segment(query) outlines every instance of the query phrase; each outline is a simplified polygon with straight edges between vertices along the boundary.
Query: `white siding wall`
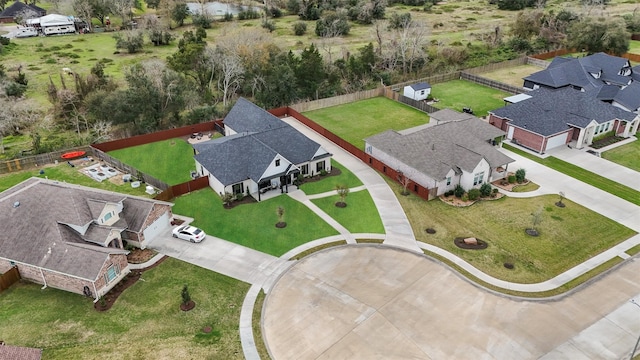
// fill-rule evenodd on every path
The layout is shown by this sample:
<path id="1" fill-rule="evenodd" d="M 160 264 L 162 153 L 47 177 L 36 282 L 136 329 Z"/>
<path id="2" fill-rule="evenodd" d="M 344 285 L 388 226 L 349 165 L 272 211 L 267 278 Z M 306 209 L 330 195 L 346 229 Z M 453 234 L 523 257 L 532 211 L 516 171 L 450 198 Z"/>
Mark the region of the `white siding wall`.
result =
<path id="1" fill-rule="evenodd" d="M 454 189 L 458 183 L 460 178 L 453 170 L 450 170 L 449 172 L 443 181 L 438 182 L 438 190 L 436 195 L 442 195 L 446 192 Z M 447 178 L 451 178 L 450 184 L 448 186 L 447 183 Z"/>
<path id="2" fill-rule="evenodd" d="M 460 183 L 462 187 L 466 190 L 473 188 L 479 188 L 482 184 L 473 185 L 475 174 L 480 172 L 484 172 L 483 183 L 488 182 L 490 174 L 491 169 L 487 161 L 483 158 L 474 169 L 471 173 L 469 173 L 463 170 L 463 173 L 461 177 Z"/>
<path id="3" fill-rule="evenodd" d="M 230 128 L 229 126 L 225 125 L 225 136 L 228 136 L 236 134 L 237 132 Z"/>
<path id="4" fill-rule="evenodd" d="M 210 187 L 218 194 L 224 194 L 225 190 L 225 188 L 223 184 L 216 178 L 212 175 L 208 173 L 209 183 Z"/>
<path id="5" fill-rule="evenodd" d="M 269 166 L 262 175 L 261 178 L 267 178 L 277 174 L 283 173 L 291 164 L 290 162 L 279 154 L 277 154 L 271 162 Z M 275 166 L 278 159 L 279 161 L 279 166 Z"/>

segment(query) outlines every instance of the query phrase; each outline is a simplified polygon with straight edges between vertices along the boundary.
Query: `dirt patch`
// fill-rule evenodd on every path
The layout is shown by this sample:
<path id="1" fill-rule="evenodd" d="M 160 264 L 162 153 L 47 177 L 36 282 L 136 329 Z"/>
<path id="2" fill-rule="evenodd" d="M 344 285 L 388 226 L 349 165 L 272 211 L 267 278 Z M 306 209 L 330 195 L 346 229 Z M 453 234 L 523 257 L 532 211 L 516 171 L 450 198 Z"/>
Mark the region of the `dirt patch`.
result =
<path id="1" fill-rule="evenodd" d="M 123 279 L 117 284 L 106 294 L 101 297 L 99 301 L 94 304 L 94 308 L 98 311 L 102 312 L 110 309 L 116 301 L 119 296 L 128 288 L 136 283 L 144 272 L 157 266 L 164 261 L 167 257 L 165 256 L 154 264 L 148 267 L 143 269 L 133 270 Z"/>
<path id="2" fill-rule="evenodd" d="M 336 202 L 335 205 L 336 207 L 341 208 L 345 208 L 347 207 L 347 203 L 343 202 Z"/>
<path id="3" fill-rule="evenodd" d="M 149 260 L 158 253 L 157 252 L 148 248 L 146 249 L 134 248 L 136 249 L 131 250 L 127 257 L 128 262 L 132 264 L 140 264 L 145 262 Z"/>
<path id="4" fill-rule="evenodd" d="M 288 225 L 287 224 L 286 222 L 279 222 L 275 224 L 275 227 L 278 228 L 284 228 Z"/>
<path id="5" fill-rule="evenodd" d="M 436 230 L 432 228 L 427 228 L 425 229 L 426 233 L 431 234 L 435 234 L 436 232 Z"/>
<path id="6" fill-rule="evenodd" d="M 539 236 L 539 232 L 536 229 L 528 228 L 526 230 L 525 228 L 525 233 L 530 236 L 536 237 Z"/>
<path id="7" fill-rule="evenodd" d="M 190 300 L 190 301 L 185 304 L 186 303 L 181 303 L 180 305 L 180 309 L 183 311 L 189 311 L 196 307 L 194 306 L 196 305 L 194 301 Z"/>

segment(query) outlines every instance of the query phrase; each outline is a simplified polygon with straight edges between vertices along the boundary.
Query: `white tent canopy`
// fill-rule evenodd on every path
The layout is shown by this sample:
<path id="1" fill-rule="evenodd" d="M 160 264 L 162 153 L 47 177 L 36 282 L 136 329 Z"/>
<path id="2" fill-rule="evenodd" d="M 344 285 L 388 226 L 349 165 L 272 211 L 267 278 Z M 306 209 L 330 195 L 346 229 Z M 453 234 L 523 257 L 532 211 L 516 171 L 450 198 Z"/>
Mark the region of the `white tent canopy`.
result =
<path id="1" fill-rule="evenodd" d="M 27 20 L 27 25 L 31 25 L 40 24 L 41 27 L 73 25 L 74 21 L 69 17 L 63 15 L 55 14 L 50 14 L 39 18 Z"/>

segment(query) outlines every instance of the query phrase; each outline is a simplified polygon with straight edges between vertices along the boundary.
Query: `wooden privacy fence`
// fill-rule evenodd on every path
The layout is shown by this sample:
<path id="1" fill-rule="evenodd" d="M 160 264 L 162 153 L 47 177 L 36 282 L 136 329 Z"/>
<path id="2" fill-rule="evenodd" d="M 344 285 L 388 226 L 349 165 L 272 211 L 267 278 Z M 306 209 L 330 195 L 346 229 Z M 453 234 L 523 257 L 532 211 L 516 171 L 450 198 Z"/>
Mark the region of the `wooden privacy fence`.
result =
<path id="1" fill-rule="evenodd" d="M 435 107 L 428 104 L 424 101 L 419 101 L 406 97 L 398 92 L 393 91 L 389 88 L 384 88 L 384 93 L 383 91 L 384 96 L 392 100 L 398 101 L 410 106 L 414 108 L 422 111 L 426 113 L 430 113 L 438 111 L 439 109 Z"/>
<path id="2" fill-rule="evenodd" d="M 0 174 L 8 173 L 36 168 L 36 167 L 48 164 L 52 164 L 57 161 L 61 162 L 66 160 L 62 159 L 61 155 L 67 152 L 74 151 L 86 151 L 89 155 L 92 149 L 88 146 L 84 146 L 52 152 L 49 153 L 41 154 L 0 162 Z"/>
<path id="3" fill-rule="evenodd" d="M 519 58 L 511 60 L 501 61 L 503 62 L 494 63 L 463 70 L 463 72 L 474 74 L 480 74 L 493 71 L 511 67 L 523 65 L 527 64 L 527 57 L 524 56 Z"/>
<path id="4" fill-rule="evenodd" d="M 354 93 L 337 96 L 329 98 L 303 102 L 292 105 L 290 107 L 298 112 L 305 112 L 344 104 L 375 97 L 382 96 L 380 88 L 362 91 Z"/>
<path id="5" fill-rule="evenodd" d="M 390 85 L 391 89 L 395 91 L 401 91 L 405 86 L 413 84 L 420 82 L 426 82 L 430 84 L 435 84 L 455 80 L 460 78 L 460 71 L 450 73 L 431 76 L 409 81 L 399 83 Z"/>
<path id="6" fill-rule="evenodd" d="M 12 267 L 10 270 L 1 275 L 0 276 L 0 292 L 1 292 L 7 289 L 12 285 L 19 280 L 20 280 L 20 275 L 17 267 Z"/>
<path id="7" fill-rule="evenodd" d="M 507 84 L 489 79 L 481 76 L 463 72 L 461 74 L 461 78 L 475 83 L 495 89 L 513 94 L 519 94 L 525 92 L 523 88 Z"/>
<path id="8" fill-rule="evenodd" d="M 209 187 L 208 177 L 201 177 L 190 181 L 176 185 L 170 186 L 165 190 L 159 194 L 155 196 L 155 199 L 165 201 L 169 201 L 178 196 L 182 195 L 198 190 Z"/>

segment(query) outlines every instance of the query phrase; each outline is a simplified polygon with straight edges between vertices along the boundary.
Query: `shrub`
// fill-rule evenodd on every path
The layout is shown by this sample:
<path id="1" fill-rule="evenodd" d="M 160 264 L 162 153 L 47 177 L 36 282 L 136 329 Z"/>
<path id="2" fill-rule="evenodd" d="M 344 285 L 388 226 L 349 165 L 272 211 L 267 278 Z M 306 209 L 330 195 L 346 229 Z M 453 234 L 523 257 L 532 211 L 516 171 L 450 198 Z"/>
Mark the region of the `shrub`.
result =
<path id="1" fill-rule="evenodd" d="M 5 88 L 5 94 L 10 97 L 16 97 L 18 98 L 22 96 L 25 92 L 27 88 L 27 86 L 22 84 L 17 83 L 17 82 L 10 81 L 6 83 Z"/>
<path id="2" fill-rule="evenodd" d="M 301 36 L 305 34 L 307 30 L 307 24 L 304 22 L 300 21 L 293 24 L 293 26 L 294 34 L 297 36 Z"/>
<path id="3" fill-rule="evenodd" d="M 464 193 L 461 198 L 461 200 L 465 202 L 469 200 L 469 198 L 467 194 L 465 193 Z"/>
<path id="4" fill-rule="evenodd" d="M 9 45 L 10 41 L 10 39 L 5 37 L 0 37 L 0 45 Z"/>
<path id="5" fill-rule="evenodd" d="M 479 189 L 475 188 L 472 189 L 468 191 L 468 198 L 469 200 L 474 201 L 478 199 L 480 197 L 481 193 Z"/>
<path id="6" fill-rule="evenodd" d="M 485 183 L 483 184 L 482 184 L 479 190 L 480 194 L 484 197 L 486 197 L 490 195 L 492 190 L 492 188 L 490 184 L 489 183 Z"/>
<path id="7" fill-rule="evenodd" d="M 233 19 L 233 15 L 232 13 L 226 12 L 223 17 L 223 21 L 232 21 Z"/>
<path id="8" fill-rule="evenodd" d="M 462 197 L 465 192 L 464 188 L 459 184 L 454 188 L 453 192 L 455 196 L 459 198 Z"/>
<path id="9" fill-rule="evenodd" d="M 521 168 L 515 172 L 516 181 L 519 183 L 523 183 L 525 180 L 526 173 L 525 169 Z"/>
<path id="10" fill-rule="evenodd" d="M 322 169 L 320 172 L 320 176 L 326 176 L 328 173 L 326 170 Z"/>
<path id="11" fill-rule="evenodd" d="M 343 14 L 336 13 L 334 12 L 330 12 L 320 18 L 322 19 L 317 20 L 315 32 L 317 36 L 324 37 L 332 37 L 346 35 L 350 32 L 350 26 L 348 22 L 347 17 Z"/>
<path id="12" fill-rule="evenodd" d="M 270 32 L 273 32 L 276 28 L 275 24 L 272 20 L 268 20 L 264 19 L 262 22 L 261 26 L 266 29 Z"/>
<path id="13" fill-rule="evenodd" d="M 279 18 L 283 16 L 283 13 L 281 9 L 277 7 L 270 7 L 269 10 L 270 16 L 274 18 Z"/>
<path id="14" fill-rule="evenodd" d="M 238 20 L 244 20 L 257 19 L 261 16 L 260 15 L 257 11 L 252 8 L 247 9 L 239 12 L 238 15 Z"/>
<path id="15" fill-rule="evenodd" d="M 192 22 L 194 26 L 199 27 L 206 29 L 207 29 L 211 28 L 213 20 L 208 14 L 194 14 L 196 15 L 192 15 Z"/>
<path id="16" fill-rule="evenodd" d="M 508 183 L 511 184 L 515 183 L 516 181 L 516 176 L 514 175 L 509 175 L 508 178 Z"/>

